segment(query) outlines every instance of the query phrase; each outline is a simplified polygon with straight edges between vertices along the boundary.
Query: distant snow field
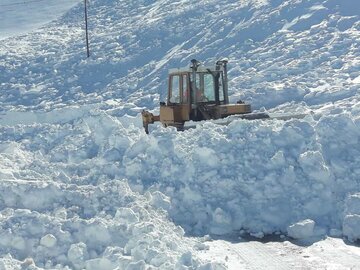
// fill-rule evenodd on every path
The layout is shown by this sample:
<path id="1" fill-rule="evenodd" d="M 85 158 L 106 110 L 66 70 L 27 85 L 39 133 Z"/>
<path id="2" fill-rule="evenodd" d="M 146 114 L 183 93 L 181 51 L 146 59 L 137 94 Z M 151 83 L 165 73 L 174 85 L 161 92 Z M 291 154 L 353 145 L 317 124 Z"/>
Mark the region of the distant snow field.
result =
<path id="1" fill-rule="evenodd" d="M 90 58 L 85 58 L 83 1 L 1 0 L 0 7 L 0 269 L 84 269 L 88 270 L 213 269 L 360 269 L 360 2 L 347 0 L 263 0 L 142 1 L 91 0 L 89 8 Z M 230 101 L 245 100 L 257 111 L 273 113 L 307 113 L 304 119 L 255 121 L 235 120 L 225 127 L 212 121 L 197 123 L 195 128 L 181 132 L 158 125 L 151 126 L 149 136 L 143 132 L 140 111 L 146 108 L 158 113 L 158 103 L 166 98 L 167 73 L 169 68 L 186 66 L 193 57 L 209 64 L 221 57 L 229 57 Z"/>
<path id="2" fill-rule="evenodd" d="M 62 15 L 72 7 L 82 0 L 63 0 L 59 1 L 55 0 L 2 0 L 0 3 L 0 40 L 10 37 L 26 33 L 32 30 L 34 30 L 59 17 Z"/>

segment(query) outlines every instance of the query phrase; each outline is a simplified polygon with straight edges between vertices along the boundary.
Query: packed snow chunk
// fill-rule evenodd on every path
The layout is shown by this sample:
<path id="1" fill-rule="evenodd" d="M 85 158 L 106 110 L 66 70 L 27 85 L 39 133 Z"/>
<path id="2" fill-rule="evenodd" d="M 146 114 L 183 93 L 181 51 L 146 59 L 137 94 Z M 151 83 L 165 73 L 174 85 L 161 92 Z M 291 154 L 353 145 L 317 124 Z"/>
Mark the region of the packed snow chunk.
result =
<path id="1" fill-rule="evenodd" d="M 50 248 L 55 246 L 57 242 L 57 240 L 55 236 L 51 234 L 46 234 L 48 235 L 43 236 L 40 241 L 40 244 L 43 246 Z"/>
<path id="2" fill-rule="evenodd" d="M 352 214 L 354 215 L 346 215 L 343 222 L 343 235 L 347 237 L 349 240 L 353 242 L 357 240 L 360 240 L 360 215 Z"/>
<path id="3" fill-rule="evenodd" d="M 157 208 L 161 208 L 167 211 L 169 211 L 171 206 L 170 198 L 158 191 L 156 191 L 151 194 L 147 195 L 150 197 L 150 204 Z"/>
<path id="4" fill-rule="evenodd" d="M 133 262 L 129 264 L 126 268 L 126 270 L 145 270 L 146 264 L 143 260 L 141 260 L 137 262 Z"/>
<path id="5" fill-rule="evenodd" d="M 353 214 L 355 214 L 360 215 L 360 193 L 356 193 L 349 196 L 346 201 L 346 213 Z"/>
<path id="6" fill-rule="evenodd" d="M 250 233 L 250 235 L 259 239 L 261 239 L 266 235 L 262 232 L 257 232 L 255 233 Z"/>
<path id="7" fill-rule="evenodd" d="M 188 266 L 189 267 L 193 265 L 193 260 L 191 252 L 187 252 L 185 253 L 180 257 L 179 262 L 180 263 L 185 266 Z"/>
<path id="8" fill-rule="evenodd" d="M 353 241 L 360 240 L 360 193 L 356 193 L 351 195 L 347 197 L 345 204 L 345 217 L 343 221 L 343 235 L 347 237 L 350 241 Z"/>
<path id="9" fill-rule="evenodd" d="M 84 263 L 88 258 L 88 256 L 87 247 L 85 243 L 79 242 L 81 243 L 73 244 L 71 245 L 67 255 L 69 260 L 73 265 L 75 269 L 83 269 L 85 265 L 85 263 Z"/>
<path id="10" fill-rule="evenodd" d="M 229 213 L 225 212 L 224 210 L 220 208 L 216 208 L 213 214 L 213 221 L 210 228 L 210 233 L 220 235 L 224 234 L 229 233 L 232 231 L 232 219 Z"/>
<path id="11" fill-rule="evenodd" d="M 313 236 L 314 235 L 314 231 L 315 223 L 314 221 L 310 219 L 306 219 L 306 220 L 301 221 L 291 225 L 287 227 L 288 236 L 289 236 L 295 239 L 305 239 Z"/>
<path id="12" fill-rule="evenodd" d="M 200 266 L 198 269 L 201 270 L 224 270 L 228 269 L 225 265 L 215 262 L 211 262 Z"/>
<path id="13" fill-rule="evenodd" d="M 26 242 L 25 242 L 24 238 L 23 238 L 19 236 L 15 236 L 11 241 L 11 246 L 16 249 L 20 251 L 21 251 L 25 250 L 26 246 Z"/>
<path id="14" fill-rule="evenodd" d="M 94 259 L 86 261 L 86 270 L 111 270 L 116 268 L 116 267 L 111 261 L 106 258 L 97 258 L 95 259 Z"/>
<path id="15" fill-rule="evenodd" d="M 108 225 L 101 221 L 92 221 L 94 222 L 90 222 L 84 229 L 83 232 L 88 244 L 90 244 L 90 248 L 94 245 L 105 244 L 109 244 L 111 241 L 111 236 L 107 226 Z"/>
<path id="16" fill-rule="evenodd" d="M 301 154 L 299 160 L 299 162 L 305 173 L 309 175 L 309 177 L 317 181 L 319 181 L 325 183 L 329 181 L 330 177 L 330 173 L 328 168 L 326 167 L 325 162 L 322 155 L 319 151 L 308 151 L 306 152 Z"/>
<path id="17" fill-rule="evenodd" d="M 169 260 L 169 258 L 167 254 L 163 253 L 161 254 L 159 253 L 150 260 L 150 264 L 156 267 L 159 267 L 165 265 L 163 264 L 167 265 L 166 264 Z M 148 255 L 147 257 L 149 257 Z"/>
<path id="18" fill-rule="evenodd" d="M 35 263 L 33 259 L 34 258 L 29 257 L 25 259 L 23 259 L 25 260 L 21 262 L 21 269 L 37 269 L 39 268 L 36 268 Z"/>
<path id="19" fill-rule="evenodd" d="M 219 166 L 219 161 L 217 157 L 216 152 L 212 149 L 205 147 L 199 147 L 199 148 L 194 151 L 196 151 L 195 156 L 199 160 L 200 164 L 210 167 L 215 168 Z"/>
<path id="20" fill-rule="evenodd" d="M 130 224 L 134 224 L 139 222 L 139 217 L 131 208 L 122 207 L 118 209 L 117 210 L 115 216 L 115 220 L 121 224 L 125 224 L 129 225 Z"/>

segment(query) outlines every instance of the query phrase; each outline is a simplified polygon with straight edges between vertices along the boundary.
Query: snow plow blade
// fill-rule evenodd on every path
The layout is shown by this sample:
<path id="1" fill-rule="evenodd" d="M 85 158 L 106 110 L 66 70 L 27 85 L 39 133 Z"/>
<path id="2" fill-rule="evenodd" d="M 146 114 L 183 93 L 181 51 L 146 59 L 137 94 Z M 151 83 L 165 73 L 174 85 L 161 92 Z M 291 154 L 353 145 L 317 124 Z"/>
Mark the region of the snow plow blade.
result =
<path id="1" fill-rule="evenodd" d="M 271 120 L 275 119 L 280 120 L 285 120 L 283 121 L 294 119 L 302 119 L 306 117 L 308 115 L 306 114 L 279 114 L 257 113 L 249 113 L 251 114 L 238 115 L 234 115 L 230 117 L 236 119 L 238 119 L 237 118 L 249 120 L 253 120 L 262 119 L 267 120 L 265 119 Z"/>
<path id="2" fill-rule="evenodd" d="M 233 115 L 225 119 L 219 119 L 214 121 L 214 124 L 221 125 L 228 125 L 233 122 L 233 121 L 242 119 L 247 120 L 281 120 L 286 121 L 294 119 L 301 119 L 305 118 L 308 114 L 278 114 L 258 113 L 251 113 L 247 114 Z M 198 125 L 187 125 L 181 130 L 186 130 L 194 128 Z"/>

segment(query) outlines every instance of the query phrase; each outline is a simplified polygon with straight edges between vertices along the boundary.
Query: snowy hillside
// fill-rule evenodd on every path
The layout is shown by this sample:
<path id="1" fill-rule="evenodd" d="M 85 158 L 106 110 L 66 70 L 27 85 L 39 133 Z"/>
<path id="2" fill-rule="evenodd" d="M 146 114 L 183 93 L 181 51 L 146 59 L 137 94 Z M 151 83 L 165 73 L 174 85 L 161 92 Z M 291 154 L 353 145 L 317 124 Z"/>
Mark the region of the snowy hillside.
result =
<path id="1" fill-rule="evenodd" d="M 223 235 L 241 231 L 260 237 L 274 233 L 299 238 L 320 237 L 326 235 L 340 236 L 352 241 L 360 239 L 360 3 L 348 0 L 262 0 L 190 1 L 144 0 L 128 1 L 92 0 L 89 9 L 91 58 L 86 59 L 83 23 L 83 3 L 69 0 L 59 7 L 59 3 L 26 0 L 27 7 L 38 12 L 32 17 L 24 15 L 25 5 L 11 5 L 11 1 L 1 2 L 0 51 L 0 264 L 0 269 L 43 269 L 154 269 L 225 269 L 226 263 L 209 261 L 196 255 L 206 248 L 207 234 Z M 230 99 L 234 102 L 240 98 L 252 104 L 256 110 L 287 113 L 304 112 L 309 115 L 301 120 L 235 121 L 226 127 L 210 122 L 200 123 L 196 128 L 181 132 L 155 125 L 148 136 L 143 131 L 139 113 L 144 107 L 156 111 L 160 100 L 165 100 L 168 68 L 186 66 L 193 57 L 210 64 L 221 57 L 229 57 Z M 14 25 L 23 20 L 28 22 L 22 30 Z"/>
<path id="2" fill-rule="evenodd" d="M 46 6 L 42 2 L 45 0 L 24 0 L 20 1 L 6 0 L 2 0 L 0 4 L 0 40 L 10 37 L 22 34 L 25 34 L 35 28 L 40 27 L 53 20 L 58 18 L 62 14 L 67 12 L 72 7 L 79 3 L 79 0 L 61 0 L 63 1 L 47 0 Z"/>

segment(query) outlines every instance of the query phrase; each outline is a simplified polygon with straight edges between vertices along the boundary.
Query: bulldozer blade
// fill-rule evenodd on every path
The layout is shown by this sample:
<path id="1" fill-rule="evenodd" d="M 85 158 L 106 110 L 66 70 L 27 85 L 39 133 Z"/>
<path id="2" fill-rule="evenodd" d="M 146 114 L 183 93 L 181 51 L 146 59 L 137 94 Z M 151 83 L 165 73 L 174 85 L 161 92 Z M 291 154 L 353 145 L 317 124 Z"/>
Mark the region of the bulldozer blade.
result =
<path id="1" fill-rule="evenodd" d="M 278 114 L 258 113 L 248 113 L 250 114 L 245 114 L 233 115 L 229 117 L 226 119 L 221 119 L 224 121 L 219 120 L 215 120 L 214 123 L 218 125 L 228 125 L 235 120 L 243 119 L 246 120 L 281 120 L 285 121 L 293 119 L 302 119 L 308 115 L 306 114 Z M 196 128 L 196 125 L 187 125 L 185 126 L 184 126 L 183 130 L 187 130 L 189 129 Z"/>
<path id="2" fill-rule="evenodd" d="M 305 118 L 308 114 L 270 114 L 269 117 L 270 115 L 269 119 L 270 119 L 285 120 L 283 121 L 294 119 L 301 119 Z"/>
<path id="3" fill-rule="evenodd" d="M 231 116 L 231 122 L 236 119 L 256 120 L 260 119 L 261 120 L 274 120 L 272 119 L 281 120 L 285 120 L 283 121 L 294 119 L 302 119 L 308 115 L 306 114 L 290 114 L 270 113 L 272 114 L 264 113 L 248 113 L 250 114 L 236 115 Z"/>

